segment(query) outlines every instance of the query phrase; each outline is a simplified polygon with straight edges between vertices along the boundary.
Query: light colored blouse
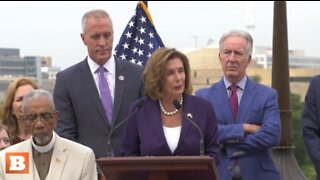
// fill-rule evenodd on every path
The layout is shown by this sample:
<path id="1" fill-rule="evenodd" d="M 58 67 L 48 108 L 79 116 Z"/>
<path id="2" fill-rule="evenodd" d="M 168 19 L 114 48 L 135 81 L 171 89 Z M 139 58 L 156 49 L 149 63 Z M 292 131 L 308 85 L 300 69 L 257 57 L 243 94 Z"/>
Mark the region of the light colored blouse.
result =
<path id="1" fill-rule="evenodd" d="M 163 126 L 164 134 L 168 145 L 172 153 L 174 152 L 177 147 L 179 139 L 180 138 L 181 126 L 175 127 L 167 127 Z"/>

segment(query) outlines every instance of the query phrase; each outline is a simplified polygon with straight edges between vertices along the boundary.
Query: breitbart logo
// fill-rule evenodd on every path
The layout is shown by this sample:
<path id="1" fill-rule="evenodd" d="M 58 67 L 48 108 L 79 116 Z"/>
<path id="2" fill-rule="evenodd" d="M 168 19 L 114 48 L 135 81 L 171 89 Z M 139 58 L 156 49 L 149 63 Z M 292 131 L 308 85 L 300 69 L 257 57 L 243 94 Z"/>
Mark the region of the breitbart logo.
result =
<path id="1" fill-rule="evenodd" d="M 5 172 L 8 174 L 25 174 L 29 173 L 29 153 L 27 152 L 13 152 L 11 153 L 9 152 L 5 154 L 5 163 L 6 161 L 5 168 L 6 168 Z"/>

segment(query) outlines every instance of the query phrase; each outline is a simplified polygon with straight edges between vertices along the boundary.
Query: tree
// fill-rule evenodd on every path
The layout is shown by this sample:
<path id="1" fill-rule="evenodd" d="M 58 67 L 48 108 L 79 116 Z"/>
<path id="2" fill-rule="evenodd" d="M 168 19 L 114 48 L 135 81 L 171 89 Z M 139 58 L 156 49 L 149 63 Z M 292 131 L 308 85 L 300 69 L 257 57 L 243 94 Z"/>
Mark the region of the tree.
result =
<path id="1" fill-rule="evenodd" d="M 304 103 L 300 101 L 300 95 L 298 94 L 291 94 L 290 96 L 291 102 L 292 116 L 293 132 L 293 136 L 295 149 L 294 151 L 295 157 L 300 167 L 308 179 L 316 179 L 316 173 L 314 169 L 313 165 L 306 151 L 305 146 L 303 141 L 301 123 L 301 118 L 303 107 L 304 107 Z"/>

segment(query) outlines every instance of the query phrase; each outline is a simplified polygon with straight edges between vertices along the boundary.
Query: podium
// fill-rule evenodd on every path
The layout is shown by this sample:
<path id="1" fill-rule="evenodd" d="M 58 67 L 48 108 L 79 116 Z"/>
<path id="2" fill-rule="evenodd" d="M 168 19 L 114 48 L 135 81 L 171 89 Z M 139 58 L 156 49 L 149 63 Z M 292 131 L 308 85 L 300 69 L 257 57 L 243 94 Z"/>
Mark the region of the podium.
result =
<path id="1" fill-rule="evenodd" d="M 219 180 L 219 178 L 214 161 L 211 157 L 207 156 L 149 156 L 145 157 L 108 157 L 100 158 L 96 160 L 98 165 L 104 174 L 107 180 Z"/>

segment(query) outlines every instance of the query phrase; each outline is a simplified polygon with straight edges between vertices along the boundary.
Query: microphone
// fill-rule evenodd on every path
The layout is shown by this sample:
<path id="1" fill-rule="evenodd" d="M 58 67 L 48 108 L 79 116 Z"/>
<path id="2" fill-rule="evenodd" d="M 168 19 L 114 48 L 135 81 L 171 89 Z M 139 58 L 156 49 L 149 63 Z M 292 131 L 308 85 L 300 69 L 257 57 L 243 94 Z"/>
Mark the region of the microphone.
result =
<path id="1" fill-rule="evenodd" d="M 198 125 L 192 120 L 193 117 L 191 113 L 187 113 L 187 115 L 185 115 L 182 111 L 182 115 L 187 118 L 192 125 L 197 129 L 200 135 L 200 155 L 204 155 L 204 146 L 203 135 L 202 131 Z M 179 101 L 177 100 L 175 100 L 174 99 L 173 104 L 175 107 L 175 108 L 179 110 L 180 109 L 182 109 L 182 107 Z"/>
<path id="2" fill-rule="evenodd" d="M 139 111 L 144 104 L 144 98 L 140 99 L 139 99 L 138 103 L 137 103 L 134 111 L 122 121 L 113 128 L 111 130 L 109 133 L 107 141 L 107 157 L 111 157 L 111 152 L 112 154 L 111 147 L 111 137 L 114 131 L 127 121 L 129 119 L 137 112 Z"/>

